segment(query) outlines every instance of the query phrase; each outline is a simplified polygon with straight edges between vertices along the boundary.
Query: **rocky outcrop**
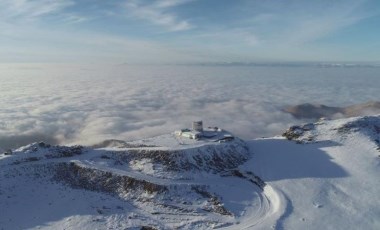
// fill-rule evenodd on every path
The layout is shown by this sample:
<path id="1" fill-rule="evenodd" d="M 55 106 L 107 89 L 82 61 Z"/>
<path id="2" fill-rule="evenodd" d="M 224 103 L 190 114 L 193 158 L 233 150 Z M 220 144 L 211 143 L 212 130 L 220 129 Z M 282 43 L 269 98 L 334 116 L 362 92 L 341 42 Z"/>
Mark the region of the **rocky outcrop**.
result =
<path id="1" fill-rule="evenodd" d="M 245 142 L 237 138 L 236 140 L 222 144 L 208 145 L 197 148 L 178 150 L 163 150 L 152 148 L 131 149 L 126 151 L 118 152 L 113 152 L 109 155 L 111 157 L 125 163 L 135 160 L 139 161 L 144 160 L 148 160 L 154 164 L 160 164 L 165 170 L 172 171 L 196 171 L 217 172 L 226 171 L 235 168 L 245 162 L 250 156 L 248 147 Z"/>
<path id="2" fill-rule="evenodd" d="M 114 174 L 114 173 L 86 167 L 83 167 L 73 162 L 68 163 L 60 163 L 56 165 L 55 169 L 55 173 L 53 179 L 57 181 L 62 182 L 72 187 L 94 191 L 99 191 L 121 196 L 124 194 L 127 194 L 132 191 L 135 193 L 147 192 L 148 193 L 161 193 L 167 191 L 166 186 L 156 184 L 143 180 L 139 180 L 135 178 L 127 176 Z"/>

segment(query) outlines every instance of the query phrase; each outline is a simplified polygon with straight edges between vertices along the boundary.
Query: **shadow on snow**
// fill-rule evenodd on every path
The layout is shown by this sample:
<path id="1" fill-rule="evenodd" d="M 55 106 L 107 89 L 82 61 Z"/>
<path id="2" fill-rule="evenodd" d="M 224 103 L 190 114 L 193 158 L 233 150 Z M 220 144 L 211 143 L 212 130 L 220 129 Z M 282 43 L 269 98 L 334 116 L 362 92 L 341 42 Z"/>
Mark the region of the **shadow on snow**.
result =
<path id="1" fill-rule="evenodd" d="M 260 139 L 258 140 L 247 141 L 251 150 L 254 154 L 251 161 L 252 169 L 265 181 L 275 181 L 287 179 L 318 178 L 333 178 L 346 177 L 349 175 L 344 169 L 334 162 L 333 158 L 325 152 L 324 148 L 333 148 L 340 145 L 339 143 L 328 141 L 306 144 L 300 144 L 284 139 Z"/>

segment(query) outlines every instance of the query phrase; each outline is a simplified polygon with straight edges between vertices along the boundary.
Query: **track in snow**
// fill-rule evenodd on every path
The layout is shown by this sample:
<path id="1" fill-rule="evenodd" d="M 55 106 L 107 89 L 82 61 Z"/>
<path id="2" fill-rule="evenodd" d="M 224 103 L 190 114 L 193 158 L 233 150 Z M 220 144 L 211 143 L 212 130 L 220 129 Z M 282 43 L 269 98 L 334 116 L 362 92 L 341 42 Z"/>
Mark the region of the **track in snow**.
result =
<path id="1" fill-rule="evenodd" d="M 255 210 L 251 213 L 246 214 L 239 218 L 241 223 L 237 226 L 232 226 L 225 229 L 244 229 L 261 228 L 259 227 L 266 228 L 269 226 L 277 226 L 277 222 L 281 217 L 285 211 L 287 204 L 287 202 L 283 194 L 269 185 L 266 185 L 261 193 L 257 192 L 260 200 L 259 208 Z"/>
<path id="2" fill-rule="evenodd" d="M 239 224 L 226 227 L 226 229 L 250 229 L 253 227 L 276 226 L 280 226 L 281 218 L 285 213 L 287 206 L 287 200 L 282 193 L 271 186 L 268 183 L 262 190 L 257 187 L 256 194 L 259 200 L 257 205 L 253 210 L 247 211 L 241 216 L 237 218 Z M 121 175 L 129 176 L 137 179 L 144 180 L 162 185 L 171 185 L 175 184 L 182 185 L 186 184 L 189 185 L 193 184 L 194 185 L 210 184 L 210 180 L 203 181 L 200 177 L 196 179 L 198 180 L 184 181 L 169 180 L 165 179 L 152 177 L 132 170 L 124 170 L 114 169 L 106 166 L 102 166 L 86 161 L 76 162 L 85 167 L 95 168 L 99 170 L 108 171 Z"/>

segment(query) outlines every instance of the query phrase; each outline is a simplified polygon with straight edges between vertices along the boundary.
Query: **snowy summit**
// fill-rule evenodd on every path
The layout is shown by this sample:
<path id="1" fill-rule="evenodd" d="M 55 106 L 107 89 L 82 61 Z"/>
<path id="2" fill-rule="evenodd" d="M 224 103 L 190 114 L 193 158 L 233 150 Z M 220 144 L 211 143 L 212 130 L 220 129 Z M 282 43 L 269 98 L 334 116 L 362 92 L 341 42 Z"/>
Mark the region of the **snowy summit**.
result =
<path id="1" fill-rule="evenodd" d="M 2 210 L 0 217 L 0 228 L 5 229 L 193 229 L 319 229 L 323 228 L 338 229 L 378 229 L 380 225 L 380 197 L 380 182 L 378 178 L 380 170 L 380 115 L 328 121 L 324 120 L 314 123 L 291 127 L 280 137 L 266 138 L 244 141 L 219 128 L 200 129 L 199 123 L 189 129 L 152 138 L 130 142 L 109 140 L 92 147 L 74 146 L 54 146 L 44 143 L 35 143 L 0 154 L 0 206 Z M 183 133 L 196 131 L 200 134 L 195 138 Z"/>

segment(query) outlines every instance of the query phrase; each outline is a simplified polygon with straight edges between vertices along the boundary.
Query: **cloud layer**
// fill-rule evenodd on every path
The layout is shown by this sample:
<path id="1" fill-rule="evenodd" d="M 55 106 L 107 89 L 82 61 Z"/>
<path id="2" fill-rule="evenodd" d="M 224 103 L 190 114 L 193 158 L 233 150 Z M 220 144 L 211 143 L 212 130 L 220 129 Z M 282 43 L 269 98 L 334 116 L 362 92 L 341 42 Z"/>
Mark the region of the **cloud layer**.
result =
<path id="1" fill-rule="evenodd" d="M 252 138 L 279 134 L 290 125 L 301 122 L 281 111 L 285 106 L 303 103 L 321 103 L 334 106 L 343 106 L 365 101 L 378 100 L 379 68 L 336 68 L 306 67 L 278 67 L 258 66 L 254 67 L 158 66 L 93 66 L 21 64 L 1 64 L 0 69 L 0 93 L 0 148 L 5 149 L 41 140 L 56 144 L 92 144 L 110 138 L 127 140 L 136 139 L 167 133 L 179 128 L 190 126 L 192 120 L 202 119 L 206 125 L 223 127 L 244 138 Z"/>

